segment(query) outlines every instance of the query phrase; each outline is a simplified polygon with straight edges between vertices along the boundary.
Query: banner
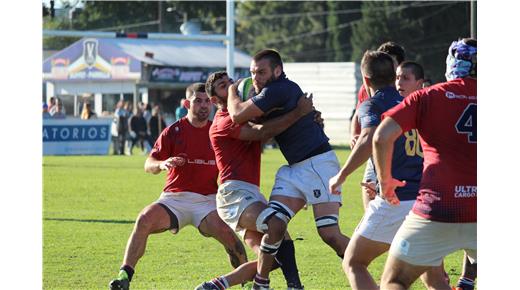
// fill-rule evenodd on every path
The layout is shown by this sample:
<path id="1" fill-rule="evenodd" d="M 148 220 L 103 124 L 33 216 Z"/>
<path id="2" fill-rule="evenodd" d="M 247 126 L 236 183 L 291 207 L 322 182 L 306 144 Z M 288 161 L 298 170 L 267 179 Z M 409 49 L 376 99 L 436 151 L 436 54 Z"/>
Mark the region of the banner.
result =
<path id="1" fill-rule="evenodd" d="M 70 81 L 85 80 L 116 80 L 139 79 L 141 72 L 140 62 L 136 59 L 123 51 L 113 44 L 113 40 L 89 38 L 84 38 L 56 54 L 43 62 L 43 72 L 44 80 L 66 80 Z"/>
<path id="2" fill-rule="evenodd" d="M 109 149 L 111 141 L 111 131 L 110 131 L 112 120 L 111 118 L 105 118 L 86 120 L 72 118 L 70 119 L 43 119 L 42 135 L 43 141 L 43 155 L 105 155 L 109 154 Z"/>
<path id="3" fill-rule="evenodd" d="M 210 74 L 217 71 L 225 71 L 225 68 L 190 67 L 178 67 L 166 66 L 148 65 L 145 69 L 146 71 L 143 75 L 143 79 L 152 82 L 188 83 L 189 84 L 196 82 L 205 82 Z M 235 79 L 249 77 L 250 73 L 248 68 L 235 68 Z"/>

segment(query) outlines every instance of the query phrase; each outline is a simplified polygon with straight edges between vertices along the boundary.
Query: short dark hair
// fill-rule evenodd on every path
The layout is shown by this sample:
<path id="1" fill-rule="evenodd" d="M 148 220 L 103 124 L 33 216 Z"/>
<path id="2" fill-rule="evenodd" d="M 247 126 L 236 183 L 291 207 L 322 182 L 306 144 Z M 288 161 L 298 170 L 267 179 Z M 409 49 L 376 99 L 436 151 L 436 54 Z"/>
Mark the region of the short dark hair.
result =
<path id="1" fill-rule="evenodd" d="M 213 73 L 208 77 L 208 78 L 205 84 L 205 91 L 206 93 L 209 97 L 216 96 L 215 86 L 215 82 L 219 80 L 225 76 L 229 76 L 228 75 L 226 71 L 218 71 Z"/>
<path id="2" fill-rule="evenodd" d="M 280 55 L 276 50 L 272 49 L 263 49 L 255 54 L 253 57 L 253 61 L 257 62 L 261 60 L 266 59 L 269 61 L 270 65 L 273 70 L 279 65 L 282 69 L 283 71 L 283 65 L 282 60 Z"/>
<path id="3" fill-rule="evenodd" d="M 402 68 L 410 69 L 416 80 L 423 79 L 424 79 L 424 72 L 423 68 L 419 63 L 411 61 L 405 61 L 398 65 Z"/>
<path id="4" fill-rule="evenodd" d="M 387 53 L 380 51 L 366 51 L 362 59 L 361 64 L 361 70 L 364 76 L 370 79 L 373 87 L 377 89 L 389 85 L 393 85 L 395 81 L 396 75 L 394 67 L 394 61 L 391 56 Z"/>
<path id="5" fill-rule="evenodd" d="M 404 48 L 400 45 L 392 41 L 388 41 L 380 45 L 378 49 L 376 50 L 388 53 L 396 59 L 398 65 L 402 63 L 404 61 L 405 57 L 405 52 Z"/>
<path id="6" fill-rule="evenodd" d="M 190 99 L 198 92 L 206 93 L 205 92 L 205 84 L 203 83 L 194 83 L 192 84 L 186 88 L 186 99 Z"/>

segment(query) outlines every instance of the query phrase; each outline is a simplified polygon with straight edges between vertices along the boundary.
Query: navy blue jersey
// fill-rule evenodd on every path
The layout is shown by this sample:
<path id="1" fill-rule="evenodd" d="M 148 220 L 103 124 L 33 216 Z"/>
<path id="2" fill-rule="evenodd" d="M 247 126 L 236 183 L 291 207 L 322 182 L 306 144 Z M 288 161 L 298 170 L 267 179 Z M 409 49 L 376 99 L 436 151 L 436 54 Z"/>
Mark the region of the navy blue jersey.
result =
<path id="1" fill-rule="evenodd" d="M 423 156 L 419 141 L 419 137 L 415 129 L 404 133 L 394 142 L 394 149 L 392 159 L 392 177 L 398 180 L 406 180 L 407 186 L 396 188 L 396 194 L 400 200 L 412 200 L 416 199 L 422 174 L 423 164 Z M 375 92 L 374 96 L 363 102 L 358 111 L 359 121 L 362 129 L 370 127 L 377 127 L 381 122 L 381 115 L 385 112 L 401 102 L 403 98 L 394 87 L 388 86 Z"/>
<path id="2" fill-rule="evenodd" d="M 311 112 L 300 119 L 286 130 L 275 137 L 286 160 L 291 164 L 302 161 L 312 156 L 313 151 L 324 145 L 328 145 L 328 139 L 323 130 L 314 120 L 314 112 Z M 265 113 L 264 119 L 271 119 L 282 115 L 294 109 L 297 105 L 299 98 L 304 93 L 297 84 L 287 79 L 283 72 L 279 78 L 271 82 L 257 95 L 252 98 L 253 103 Z"/>

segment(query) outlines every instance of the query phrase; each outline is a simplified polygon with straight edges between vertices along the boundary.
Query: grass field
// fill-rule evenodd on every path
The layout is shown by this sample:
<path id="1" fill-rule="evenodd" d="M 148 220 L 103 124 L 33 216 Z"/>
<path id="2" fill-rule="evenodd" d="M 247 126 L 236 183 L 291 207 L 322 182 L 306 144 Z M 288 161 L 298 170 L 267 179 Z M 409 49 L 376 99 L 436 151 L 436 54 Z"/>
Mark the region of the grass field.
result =
<path id="1" fill-rule="evenodd" d="M 141 209 L 157 199 L 163 187 L 165 173 L 155 176 L 143 172 L 144 156 L 83 156 L 79 157 L 47 156 L 43 157 L 43 289 L 107 289 L 108 282 L 117 274 L 134 221 Z M 186 227 L 176 236 L 167 232 L 151 236 L 148 240 L 147 251 L 137 266 L 131 289 L 192 289 L 199 283 L 231 270 L 225 251 L 216 240 L 202 237 L 194 227 Z M 295 242 L 297 260 L 302 280 L 307 289 L 350 289 L 339 259 L 332 250 L 321 241 L 316 231 L 311 209 L 299 213 L 290 223 L 289 230 Z M 340 213 L 340 228 L 350 237 L 362 214 L 359 182 L 362 175 L 362 169 L 358 169 L 343 186 L 343 206 Z M 285 162 L 279 150 L 266 150 L 262 157 L 261 191 L 268 195 L 272 186 L 277 168 Z M 453 285 L 460 274 L 462 255 L 460 251 L 447 257 L 445 263 Z M 281 271 L 277 270 L 271 274 L 271 288 L 286 289 Z M 386 255 L 374 261 L 369 270 L 379 280 Z M 342 164 L 348 155 L 349 150 L 337 149 L 336 152 Z M 422 283 L 415 283 L 412 289 L 423 289 Z M 248 250 L 248 258 L 252 261 L 256 257 Z"/>

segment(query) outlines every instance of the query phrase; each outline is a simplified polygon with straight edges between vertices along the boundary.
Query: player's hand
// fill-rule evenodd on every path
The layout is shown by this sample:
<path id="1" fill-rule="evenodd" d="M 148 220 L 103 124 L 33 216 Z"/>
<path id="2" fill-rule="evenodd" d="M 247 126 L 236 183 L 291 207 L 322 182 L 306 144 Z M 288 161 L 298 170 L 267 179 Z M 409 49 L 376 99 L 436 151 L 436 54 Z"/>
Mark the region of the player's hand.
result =
<path id="1" fill-rule="evenodd" d="M 324 126 L 324 120 L 321 116 L 321 112 L 316 110 L 315 111 L 314 118 L 314 122 L 318 123 L 318 124 L 323 130 Z"/>
<path id="2" fill-rule="evenodd" d="M 341 194 L 341 186 L 345 180 L 343 177 L 342 179 L 339 172 L 338 174 L 333 177 L 329 180 L 329 190 L 332 194 L 339 195 Z"/>
<path id="3" fill-rule="evenodd" d="M 185 158 L 181 157 L 171 157 L 161 162 L 159 166 L 161 170 L 170 170 L 174 168 L 175 167 L 183 166 L 185 163 Z"/>
<path id="4" fill-rule="evenodd" d="M 307 92 L 305 94 L 300 97 L 297 104 L 296 111 L 297 109 L 300 116 L 304 116 L 314 110 L 313 103 L 312 101 L 313 97 L 312 92 L 309 97 Z"/>
<path id="5" fill-rule="evenodd" d="M 366 195 L 371 200 L 373 200 L 377 194 L 376 189 L 376 183 L 372 182 L 367 180 L 366 182 L 361 182 L 360 184 L 362 187 L 362 194 Z"/>
<path id="6" fill-rule="evenodd" d="M 359 137 L 359 135 L 353 135 L 350 142 L 350 146 L 351 150 L 355 147 L 355 143 L 356 144 Z"/>
<path id="7" fill-rule="evenodd" d="M 406 185 L 406 181 L 400 181 L 396 179 L 392 178 L 390 180 L 386 181 L 381 181 L 380 185 L 381 189 L 381 194 L 383 198 L 384 199 L 390 204 L 394 206 L 399 206 L 400 202 L 394 190 L 398 187 L 402 187 Z"/>

